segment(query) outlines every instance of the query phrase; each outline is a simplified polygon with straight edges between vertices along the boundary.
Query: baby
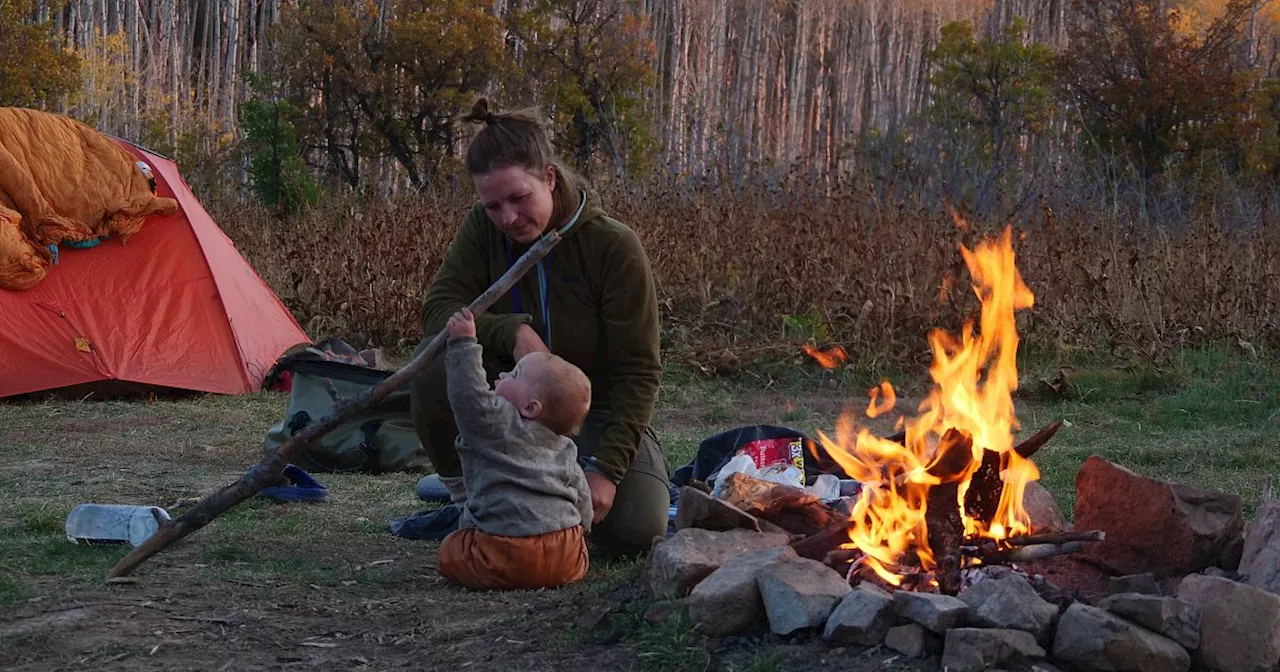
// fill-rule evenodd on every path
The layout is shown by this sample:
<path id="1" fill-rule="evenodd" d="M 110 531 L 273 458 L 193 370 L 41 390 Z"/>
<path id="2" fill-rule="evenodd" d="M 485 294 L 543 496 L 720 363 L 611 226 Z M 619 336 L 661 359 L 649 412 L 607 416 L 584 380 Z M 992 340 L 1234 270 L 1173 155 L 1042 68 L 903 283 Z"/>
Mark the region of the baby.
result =
<path id="1" fill-rule="evenodd" d="M 533 589 L 563 586 L 583 579 L 589 566 L 585 538 L 593 517 L 592 501 L 584 473 L 578 463 L 576 445 L 568 438 L 579 433 L 590 406 L 591 382 L 581 370 L 556 355 L 534 352 L 519 360 L 512 372 L 503 373 L 491 391 L 482 364 L 482 349 L 475 339 L 475 321 L 469 310 L 463 309 L 448 320 L 449 345 L 446 354 L 448 397 L 458 426 L 457 446 L 463 472 L 464 501 L 455 501 L 461 508 L 458 530 L 442 540 L 437 568 L 444 577 L 473 589 Z"/>

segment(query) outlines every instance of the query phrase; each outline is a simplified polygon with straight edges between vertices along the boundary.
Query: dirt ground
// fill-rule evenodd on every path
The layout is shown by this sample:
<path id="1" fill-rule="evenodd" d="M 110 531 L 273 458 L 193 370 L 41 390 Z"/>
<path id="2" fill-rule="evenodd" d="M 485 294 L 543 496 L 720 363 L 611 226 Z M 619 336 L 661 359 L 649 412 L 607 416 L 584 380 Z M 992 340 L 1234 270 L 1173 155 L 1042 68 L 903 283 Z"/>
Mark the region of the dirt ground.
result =
<path id="1" fill-rule="evenodd" d="M 396 539 L 385 530 L 388 519 L 424 509 L 413 493 L 416 475 L 318 475 L 333 493 L 327 503 L 279 505 L 254 498 L 142 565 L 131 583 L 108 585 L 104 575 L 128 549 L 71 544 L 62 531 L 67 513 L 79 502 L 158 504 L 177 516 L 186 502 L 230 483 L 261 458 L 262 437 L 284 412 L 284 395 L 264 394 L 243 397 L 197 396 L 179 400 L 100 401 L 84 400 L 0 404 L 0 626 L 0 668 L 8 670 L 157 670 L 412 669 L 736 671 L 811 670 L 938 670 L 937 658 L 914 662 L 882 649 L 832 648 L 811 635 L 781 639 L 762 628 L 742 636 L 710 641 L 678 617 L 652 623 L 644 618 L 651 605 L 640 580 L 644 561 L 595 556 L 586 582 L 557 591 L 480 594 L 450 586 L 435 571 L 437 544 Z M 1061 418 L 1068 423 L 1038 456 L 1043 481 L 1070 515 L 1075 470 L 1089 454 L 1100 453 L 1150 475 L 1241 494 L 1250 514 L 1266 474 L 1280 469 L 1280 457 L 1273 449 L 1280 389 L 1277 377 L 1211 363 L 1198 378 L 1153 390 L 1148 380 L 1138 389 L 1099 378 L 1075 398 L 1053 401 L 1019 399 L 1019 415 L 1027 432 Z M 702 439 L 720 430 L 753 423 L 786 424 L 809 432 L 830 431 L 846 399 L 863 400 L 862 390 L 815 381 L 789 385 L 669 381 L 655 424 L 673 466 L 688 462 Z"/>
<path id="2" fill-rule="evenodd" d="M 283 395 L 264 394 L 239 398 L 202 397 L 154 402 L 49 401 L 0 406 L 0 491 L 11 493 L 0 502 L 0 668 L 11 670 L 260 670 L 309 669 L 680 670 L 929 669 L 885 651 L 836 650 L 813 638 L 783 639 L 761 629 L 744 637 L 708 641 L 679 616 L 665 622 L 647 623 L 642 560 L 593 556 L 592 572 L 583 584 L 557 591 L 476 594 L 448 584 L 435 572 L 437 543 L 400 540 L 385 532 L 387 519 L 425 508 L 413 495 L 414 475 L 355 476 L 318 475 L 333 493 L 329 503 L 283 505 L 252 499 L 145 563 L 135 574 L 136 583 L 106 584 L 105 573 L 128 549 L 116 546 L 78 546 L 67 541 L 61 527 L 69 509 L 84 501 L 160 505 L 176 517 L 189 502 L 230 482 L 261 457 L 261 437 L 283 411 Z M 787 411 L 774 395 L 671 406 L 660 431 L 675 464 L 686 462 L 695 444 L 719 424 L 732 425 L 767 406 L 771 414 Z"/>

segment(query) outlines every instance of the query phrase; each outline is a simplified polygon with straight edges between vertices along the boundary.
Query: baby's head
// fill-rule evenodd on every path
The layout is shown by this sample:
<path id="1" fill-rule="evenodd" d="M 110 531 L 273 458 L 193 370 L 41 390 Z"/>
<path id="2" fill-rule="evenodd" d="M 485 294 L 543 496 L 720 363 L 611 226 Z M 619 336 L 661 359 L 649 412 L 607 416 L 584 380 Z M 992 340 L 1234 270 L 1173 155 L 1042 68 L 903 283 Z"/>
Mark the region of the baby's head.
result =
<path id="1" fill-rule="evenodd" d="M 589 379 L 579 368 L 559 357 L 548 353 L 534 352 L 522 358 L 511 372 L 501 373 L 494 392 L 515 406 L 524 418 L 536 421 L 560 435 L 572 437 L 580 431 L 590 406 L 591 386 Z"/>

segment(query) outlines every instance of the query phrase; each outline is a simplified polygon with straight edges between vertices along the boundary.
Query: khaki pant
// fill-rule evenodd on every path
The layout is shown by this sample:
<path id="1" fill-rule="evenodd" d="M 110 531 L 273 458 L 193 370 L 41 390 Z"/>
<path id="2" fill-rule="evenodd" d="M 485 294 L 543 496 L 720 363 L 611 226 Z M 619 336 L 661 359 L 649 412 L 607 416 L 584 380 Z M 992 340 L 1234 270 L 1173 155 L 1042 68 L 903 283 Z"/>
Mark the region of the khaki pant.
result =
<path id="1" fill-rule="evenodd" d="M 476 528 L 460 529 L 447 536 L 440 545 L 437 571 L 446 578 L 473 590 L 530 590 L 561 587 L 584 579 L 588 569 L 588 553 L 581 525 L 567 529 L 530 537 L 508 537 L 488 534 Z"/>
<path id="2" fill-rule="evenodd" d="M 633 464 L 618 484 L 613 505 L 607 518 L 592 529 L 592 537 L 611 551 L 619 553 L 647 552 L 654 538 L 665 536 L 670 502 L 668 462 L 652 430 L 646 429 Z M 444 358 L 438 356 L 414 382 L 411 388 L 411 409 L 418 436 L 435 469 L 443 477 L 463 475 L 454 443 L 457 433 L 456 424 L 448 402 Z M 592 410 L 576 442 L 580 456 L 594 455 L 607 413 Z M 492 384 L 499 372 L 511 369 L 511 362 L 485 355 L 484 368 Z"/>

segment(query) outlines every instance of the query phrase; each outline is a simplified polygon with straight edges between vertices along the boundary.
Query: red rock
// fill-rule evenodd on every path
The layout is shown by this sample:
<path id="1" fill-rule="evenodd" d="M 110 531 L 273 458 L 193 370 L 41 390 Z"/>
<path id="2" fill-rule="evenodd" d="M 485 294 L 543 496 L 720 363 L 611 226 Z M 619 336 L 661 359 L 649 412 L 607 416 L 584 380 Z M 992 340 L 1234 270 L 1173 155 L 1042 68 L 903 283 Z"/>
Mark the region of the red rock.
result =
<path id="1" fill-rule="evenodd" d="M 1223 550 L 1243 532 L 1242 502 L 1239 497 L 1144 477 L 1095 455 L 1085 461 L 1077 475 L 1074 525 L 1076 530 L 1102 530 L 1106 532 L 1106 541 L 1086 544 L 1085 556 L 1117 574 L 1131 574 L 1149 571 L 1159 576 L 1181 576 L 1218 564 Z"/>

